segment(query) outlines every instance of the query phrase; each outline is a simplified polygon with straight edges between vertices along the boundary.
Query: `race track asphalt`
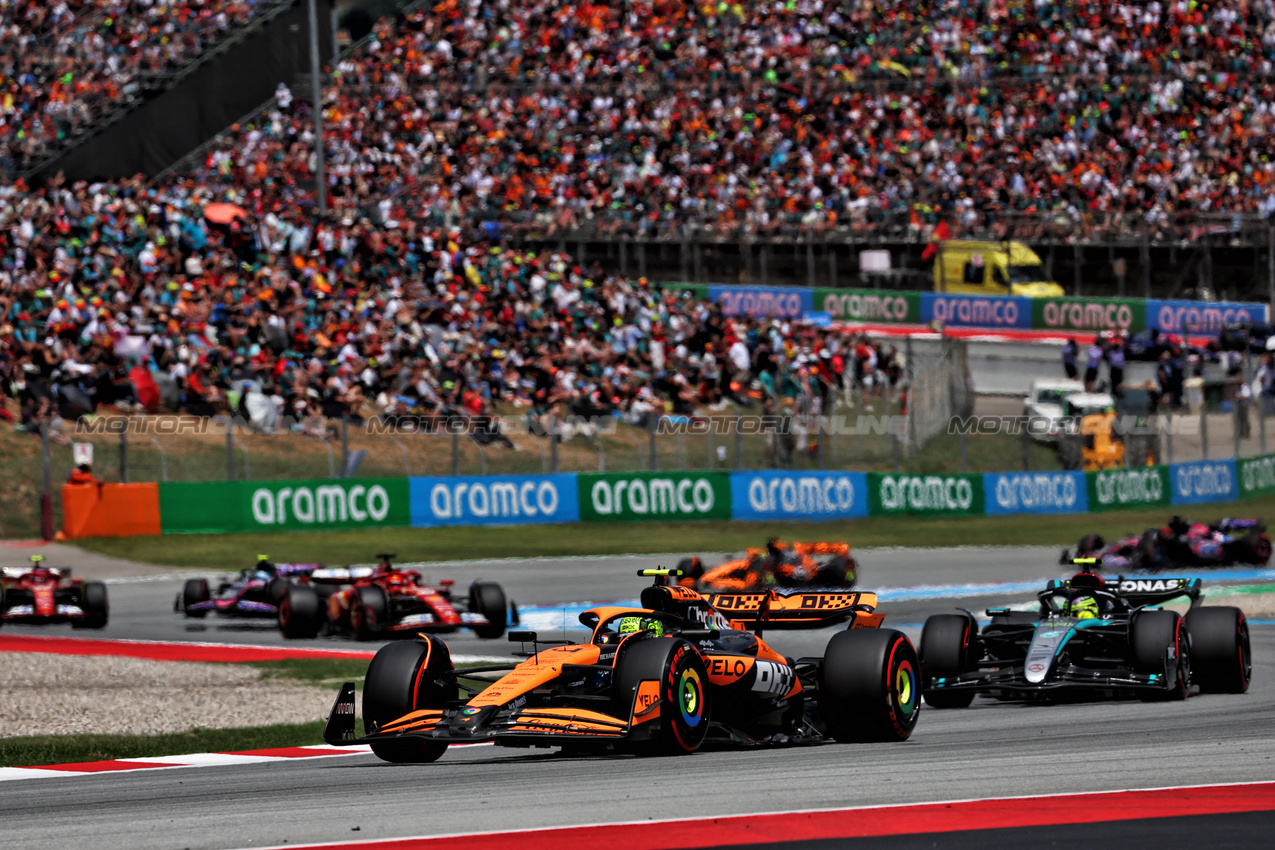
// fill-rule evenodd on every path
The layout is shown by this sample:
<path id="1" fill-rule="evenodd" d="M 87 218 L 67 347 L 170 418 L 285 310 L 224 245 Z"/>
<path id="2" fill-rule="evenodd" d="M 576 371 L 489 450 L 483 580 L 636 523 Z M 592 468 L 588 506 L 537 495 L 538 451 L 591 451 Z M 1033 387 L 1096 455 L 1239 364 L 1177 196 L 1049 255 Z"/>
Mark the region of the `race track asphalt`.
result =
<path id="1" fill-rule="evenodd" d="M 553 826 L 980 798 L 1275 780 L 1275 625 L 1253 626 L 1254 684 L 1245 696 L 1195 696 L 1183 703 L 1104 702 L 1064 705 L 1025 705 L 979 700 L 968 710 L 924 710 L 912 739 L 901 744 L 701 752 L 687 758 L 584 757 L 486 746 L 453 748 L 436 764 L 393 766 L 369 756 L 35 779 L 3 783 L 4 847 L 82 846 L 112 850 L 128 848 L 227 848 L 447 834 Z M 882 607 L 915 638 L 925 615 L 961 605 L 981 613 L 982 606 L 1030 599 L 1031 592 L 1003 589 L 1060 575 L 1056 549 L 880 550 L 862 553 L 864 588 L 890 588 Z M 662 560 L 645 556 L 524 563 L 502 561 L 430 567 L 432 577 L 453 576 L 461 586 L 475 576 L 501 581 L 510 595 L 529 607 L 569 600 L 632 599 L 644 582 L 632 572 Z M 211 620 L 201 632 L 170 610 L 179 579 L 112 582 L 113 622 L 101 636 L 276 643 L 278 636 L 267 629 L 226 629 Z M 768 633 L 776 648 L 794 655 L 820 651 L 828 633 Z M 455 653 L 502 652 L 507 645 L 464 638 Z M 318 645 L 354 646 L 334 638 Z"/>

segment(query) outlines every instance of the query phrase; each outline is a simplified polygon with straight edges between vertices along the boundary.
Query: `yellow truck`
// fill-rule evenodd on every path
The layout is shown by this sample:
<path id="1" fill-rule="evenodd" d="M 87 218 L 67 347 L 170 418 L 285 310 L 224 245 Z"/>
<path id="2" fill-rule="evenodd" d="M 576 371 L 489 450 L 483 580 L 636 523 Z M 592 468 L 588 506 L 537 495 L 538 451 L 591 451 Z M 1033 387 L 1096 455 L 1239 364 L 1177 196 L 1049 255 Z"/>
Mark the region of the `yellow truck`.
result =
<path id="1" fill-rule="evenodd" d="M 933 269 L 935 291 L 948 294 L 1007 295 L 1034 297 L 1060 297 L 1065 295 L 1063 288 L 1049 279 L 1038 255 L 1024 243 L 1008 241 L 939 240 Z"/>

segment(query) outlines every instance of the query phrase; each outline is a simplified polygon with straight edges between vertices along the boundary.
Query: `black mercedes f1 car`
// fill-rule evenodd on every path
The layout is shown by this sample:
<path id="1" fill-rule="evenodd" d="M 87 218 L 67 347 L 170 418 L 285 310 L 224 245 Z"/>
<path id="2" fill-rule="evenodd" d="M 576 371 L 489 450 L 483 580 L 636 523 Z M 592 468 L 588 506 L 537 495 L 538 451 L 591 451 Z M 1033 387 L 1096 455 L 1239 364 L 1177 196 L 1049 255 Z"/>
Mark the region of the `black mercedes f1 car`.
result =
<path id="1" fill-rule="evenodd" d="M 1007 609 L 987 609 L 992 622 L 981 630 L 973 613 L 932 615 L 925 623 L 919 650 L 924 701 L 936 708 L 967 707 L 978 693 L 1004 699 L 1075 696 L 1137 697 L 1148 700 L 1181 700 L 1191 692 L 1242 693 L 1250 686 L 1251 658 L 1248 629 L 1243 611 L 1233 607 L 1199 607 L 1201 580 L 1184 578 L 1106 579 L 1086 571 L 1064 580 L 1051 580 L 1040 594 L 1038 612 L 1014 612 Z M 1184 597 L 1192 606 L 1184 617 L 1158 606 Z"/>

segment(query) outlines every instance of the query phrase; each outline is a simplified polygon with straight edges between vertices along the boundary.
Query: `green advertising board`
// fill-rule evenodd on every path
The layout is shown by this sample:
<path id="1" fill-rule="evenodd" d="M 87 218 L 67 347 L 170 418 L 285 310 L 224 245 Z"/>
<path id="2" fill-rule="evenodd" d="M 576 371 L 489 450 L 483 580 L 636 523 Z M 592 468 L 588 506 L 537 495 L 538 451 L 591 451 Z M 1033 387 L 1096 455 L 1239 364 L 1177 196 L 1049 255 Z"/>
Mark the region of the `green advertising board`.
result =
<path id="1" fill-rule="evenodd" d="M 158 486 L 162 533 L 220 533 L 236 532 L 244 530 L 241 490 L 244 484 L 236 481 L 199 483 L 162 483 Z"/>
<path id="2" fill-rule="evenodd" d="M 1239 490 L 1242 497 L 1260 496 L 1275 493 L 1275 455 L 1261 455 L 1237 460 L 1237 469 L 1239 481 Z"/>
<path id="3" fill-rule="evenodd" d="M 817 288 L 813 289 L 812 310 L 828 313 L 834 321 L 853 321 L 878 323 L 921 324 L 921 293 L 883 290 Z"/>
<path id="4" fill-rule="evenodd" d="M 371 478 L 367 479 L 319 479 L 290 481 L 246 482 L 242 484 L 241 501 L 244 530 L 319 530 L 323 529 L 401 526 L 410 526 L 410 497 L 408 480 L 404 478 Z"/>
<path id="5" fill-rule="evenodd" d="M 580 518 L 586 521 L 612 521 L 729 519 L 731 515 L 731 498 L 729 474 L 716 472 L 655 472 L 651 473 L 627 473 L 581 474 L 577 476 Z"/>
<path id="6" fill-rule="evenodd" d="M 1104 331 L 1125 331 L 1133 333 L 1146 329 L 1146 302 L 1138 299 L 1110 299 L 1057 297 L 1031 299 L 1031 327 L 1035 330 L 1096 333 Z"/>
<path id="7" fill-rule="evenodd" d="M 1122 468 L 1085 473 L 1088 492 L 1089 512 L 1097 512 L 1135 508 L 1166 506 L 1171 504 L 1172 493 L 1168 466 Z"/>
<path id="8" fill-rule="evenodd" d="M 983 476 L 965 474 L 943 475 L 915 475 L 868 473 L 869 511 L 870 516 L 913 514 L 983 515 L 985 502 Z"/>

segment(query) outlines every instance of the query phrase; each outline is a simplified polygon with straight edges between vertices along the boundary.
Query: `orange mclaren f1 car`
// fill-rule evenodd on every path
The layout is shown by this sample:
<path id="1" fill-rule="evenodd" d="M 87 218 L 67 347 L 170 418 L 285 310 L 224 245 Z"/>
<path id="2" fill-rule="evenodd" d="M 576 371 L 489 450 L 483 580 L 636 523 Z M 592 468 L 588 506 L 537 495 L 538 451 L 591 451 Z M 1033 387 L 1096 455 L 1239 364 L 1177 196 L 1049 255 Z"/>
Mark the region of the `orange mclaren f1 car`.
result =
<path id="1" fill-rule="evenodd" d="M 355 738 L 355 683 L 344 683 L 323 734 L 329 744 L 367 743 L 378 757 L 389 762 L 432 762 L 452 743 L 492 742 L 506 746 L 564 747 L 581 750 L 677 754 L 692 753 L 707 743 L 746 745 L 907 740 L 920 711 L 915 649 L 903 633 L 879 627 L 885 615 L 876 612 L 876 594 L 856 592 L 743 592 L 704 595 L 688 587 L 662 585 L 662 578 L 681 578 L 679 569 L 640 570 L 657 583 L 643 590 L 639 608 L 601 607 L 584 612 L 578 619 L 593 632 L 587 644 L 539 640 L 533 632 L 510 632 L 510 640 L 533 644 L 521 663 L 455 670 L 447 643 L 431 635 L 381 648 L 372 661 L 365 678 L 362 713 L 366 735 Z M 831 637 L 822 657 L 790 658 L 777 653 L 761 639 L 763 628 L 819 627 L 844 622 L 849 626 Z"/>
<path id="2" fill-rule="evenodd" d="M 763 548 L 749 548 L 742 557 L 729 560 L 716 567 L 706 569 L 698 556 L 683 559 L 678 568 L 685 574 L 678 583 L 703 591 L 723 591 L 760 590 L 772 587 L 814 589 L 846 589 L 854 586 L 857 580 L 858 565 L 845 542 L 786 543 L 772 537 Z"/>

